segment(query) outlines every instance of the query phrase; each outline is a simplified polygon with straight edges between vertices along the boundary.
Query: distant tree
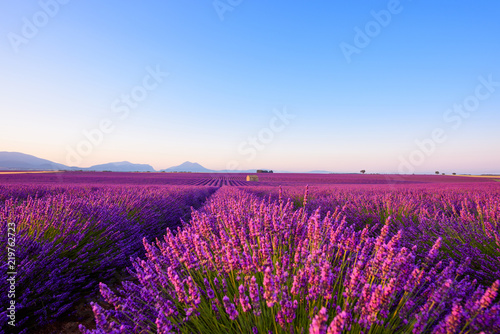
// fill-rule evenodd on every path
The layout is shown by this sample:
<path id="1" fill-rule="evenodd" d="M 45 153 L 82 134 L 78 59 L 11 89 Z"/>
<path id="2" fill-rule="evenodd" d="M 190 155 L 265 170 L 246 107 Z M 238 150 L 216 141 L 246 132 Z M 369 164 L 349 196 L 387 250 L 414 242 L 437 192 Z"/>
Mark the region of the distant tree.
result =
<path id="1" fill-rule="evenodd" d="M 444 173 L 442 173 L 442 175 L 447 175 Z"/>
<path id="2" fill-rule="evenodd" d="M 363 174 L 367 171 L 363 169 L 364 170 L 359 171 Z"/>
<path id="3" fill-rule="evenodd" d="M 452 175 L 456 175 L 455 171 L 454 173 L 453 171 Z"/>
<path id="4" fill-rule="evenodd" d="M 435 174 L 438 175 L 439 175 L 439 171 L 435 171 Z"/>

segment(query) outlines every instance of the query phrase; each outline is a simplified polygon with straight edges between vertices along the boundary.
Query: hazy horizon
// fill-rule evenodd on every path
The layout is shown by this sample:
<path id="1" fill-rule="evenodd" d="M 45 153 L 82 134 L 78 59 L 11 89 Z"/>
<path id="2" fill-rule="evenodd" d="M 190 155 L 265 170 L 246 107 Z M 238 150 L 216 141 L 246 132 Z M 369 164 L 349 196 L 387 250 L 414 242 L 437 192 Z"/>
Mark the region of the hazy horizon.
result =
<path id="1" fill-rule="evenodd" d="M 261 166 L 257 167 L 237 170 L 229 170 L 229 172 L 236 172 L 240 171 L 246 173 L 250 170 L 271 170 L 276 173 L 319 173 L 342 174 L 360 174 L 362 170 L 356 171 L 355 170 L 337 171 L 321 170 L 315 169 L 299 171 L 295 171 L 291 169 L 278 170 Z M 226 171 L 224 170 L 220 170 L 208 167 L 203 164 L 196 161 L 184 161 L 184 162 L 174 165 L 159 168 L 147 163 L 143 163 L 150 166 L 157 172 L 174 167 L 177 167 L 186 163 L 200 165 L 209 171 L 200 173 L 210 173 L 210 171 L 217 172 Z M 446 175 L 451 175 L 454 173 L 457 175 L 500 175 L 500 172 L 477 173 L 460 170 L 454 170 L 450 171 L 446 170 L 440 170 L 439 173 L 443 173 Z M 108 161 L 89 166 L 67 166 L 73 168 L 77 167 L 80 168 L 88 168 L 99 165 L 103 165 L 115 163 L 119 164 L 123 163 L 138 164 L 132 161 L 125 160 L 123 161 Z M 399 173 L 383 172 L 375 170 L 365 170 L 365 174 L 401 174 Z M 434 175 L 436 171 L 427 170 L 429 171 L 424 171 L 412 173 L 402 173 L 404 174 L 427 175 L 431 174 Z M 9 153 L 23 153 L 21 152 L 6 152 Z M 0 164 L 0 171 L 3 170 Z M 45 159 L 42 157 L 36 157 L 38 158 Z M 0 151 L 0 154 L 5 152 Z M 198 173 L 197 171 L 192 173 Z"/>
<path id="2" fill-rule="evenodd" d="M 0 3 L 0 40 L 1 98 L 0 151 L 21 152 L 66 165 L 83 167 L 121 161 L 151 165 L 158 171 L 190 160 L 212 170 L 262 168 L 295 172 L 318 170 L 341 172 L 365 170 L 369 173 L 431 173 L 435 171 L 478 174 L 500 173 L 500 111 L 500 36 L 500 4 L 492 1 L 477 3 L 461 1 L 375 1 L 357 4 L 325 2 L 309 3 L 232 1 L 139 3 L 130 1 L 31 1 Z"/>

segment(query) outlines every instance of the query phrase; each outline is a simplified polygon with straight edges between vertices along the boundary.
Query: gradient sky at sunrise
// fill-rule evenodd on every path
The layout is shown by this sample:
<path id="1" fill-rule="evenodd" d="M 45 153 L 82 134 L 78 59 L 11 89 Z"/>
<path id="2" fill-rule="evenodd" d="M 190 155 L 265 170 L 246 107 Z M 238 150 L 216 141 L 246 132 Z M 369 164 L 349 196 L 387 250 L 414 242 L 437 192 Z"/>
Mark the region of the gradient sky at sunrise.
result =
<path id="1" fill-rule="evenodd" d="M 298 172 L 316 170 L 339 172 L 416 172 L 500 173 L 500 3 L 496 1 L 243 1 L 112 1 L 0 0 L 0 151 L 22 152 L 61 163 L 85 167 L 101 163 L 126 160 L 136 163 L 148 163 L 158 170 L 194 160 L 210 169 L 232 169 L 265 168 Z"/>

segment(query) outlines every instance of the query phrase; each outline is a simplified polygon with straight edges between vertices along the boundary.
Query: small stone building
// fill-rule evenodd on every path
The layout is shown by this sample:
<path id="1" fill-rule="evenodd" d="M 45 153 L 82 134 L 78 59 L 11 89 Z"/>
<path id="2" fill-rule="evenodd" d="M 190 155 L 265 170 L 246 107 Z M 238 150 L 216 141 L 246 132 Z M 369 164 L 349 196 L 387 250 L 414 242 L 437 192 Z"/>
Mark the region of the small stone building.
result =
<path id="1" fill-rule="evenodd" d="M 247 175 L 246 177 L 246 181 L 259 181 L 259 179 L 257 175 Z"/>

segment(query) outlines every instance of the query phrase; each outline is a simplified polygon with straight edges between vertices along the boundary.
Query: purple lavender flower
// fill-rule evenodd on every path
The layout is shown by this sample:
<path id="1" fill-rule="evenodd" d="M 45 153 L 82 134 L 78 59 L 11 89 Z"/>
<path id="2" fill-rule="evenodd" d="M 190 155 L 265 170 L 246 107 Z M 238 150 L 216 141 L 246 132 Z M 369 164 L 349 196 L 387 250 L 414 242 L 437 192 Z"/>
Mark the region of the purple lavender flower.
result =
<path id="1" fill-rule="evenodd" d="M 187 303 L 191 303 L 191 304 L 196 310 L 197 306 L 201 303 L 201 298 L 198 287 L 197 286 L 189 275 L 186 280 L 188 287 L 189 295 L 187 298 Z"/>
<path id="2" fill-rule="evenodd" d="M 160 334 L 169 334 L 174 333 L 173 329 L 175 329 L 170 321 L 162 311 L 160 311 L 157 318 L 155 323 L 157 327 L 157 332 Z"/>
<path id="3" fill-rule="evenodd" d="M 256 316 L 258 316 L 261 314 L 260 303 L 260 289 L 258 284 L 257 284 L 255 276 L 252 276 L 250 280 L 249 287 L 249 295 L 251 300 L 253 311 Z"/>
<path id="4" fill-rule="evenodd" d="M 326 333 L 329 334 L 341 334 L 344 328 L 347 324 L 348 317 L 348 313 L 346 311 L 342 311 L 334 317 L 333 321 L 330 324 L 328 328 Z"/>
<path id="5" fill-rule="evenodd" d="M 271 269 L 272 268 L 268 267 L 265 269 L 264 276 L 264 282 L 263 280 L 264 288 L 264 298 L 266 301 L 268 307 L 273 307 L 273 306 L 277 301 L 277 288 L 275 284 L 274 275 L 271 274 Z"/>
<path id="6" fill-rule="evenodd" d="M 211 299 L 215 298 L 215 295 L 213 289 L 211 288 L 209 280 L 205 277 L 204 279 L 204 283 L 206 290 L 206 294 L 209 299 Z"/>
<path id="7" fill-rule="evenodd" d="M 441 248 L 442 239 L 443 238 L 439 237 L 434 244 L 432 248 L 429 252 L 427 257 L 426 260 L 428 263 L 432 263 L 437 256 L 439 252 L 440 246 Z"/>
<path id="8" fill-rule="evenodd" d="M 239 314 L 234 304 L 230 301 L 229 297 L 225 296 L 224 295 L 223 300 L 224 306 L 228 315 L 231 320 L 235 320 L 238 316 Z"/>
<path id="9" fill-rule="evenodd" d="M 481 308 L 488 308 L 495 299 L 497 295 L 497 292 L 499 288 L 500 282 L 499 280 L 496 280 L 491 287 L 487 289 L 483 296 L 481 298 L 479 302 Z"/>
<path id="10" fill-rule="evenodd" d="M 309 329 L 309 333 L 314 334 L 325 334 L 327 329 L 326 322 L 328 318 L 328 316 L 327 311 L 325 307 L 322 307 L 318 314 L 314 317 L 312 321 Z"/>
<path id="11" fill-rule="evenodd" d="M 177 298 L 179 302 L 184 302 L 187 300 L 187 296 L 184 289 L 184 284 L 181 280 L 178 275 L 172 268 L 173 267 L 169 267 L 167 270 L 167 275 L 170 281 L 174 287 Z"/>
<path id="12" fill-rule="evenodd" d="M 248 296 L 246 296 L 245 291 L 245 287 L 242 285 L 240 285 L 238 289 L 239 291 L 239 298 L 240 304 L 244 313 L 250 310 L 251 309 L 251 305 L 250 305 Z"/>
<path id="13" fill-rule="evenodd" d="M 442 334 L 455 333 L 459 328 L 462 318 L 462 308 L 460 304 L 456 303 L 453 306 L 452 311 L 436 328 L 434 333 L 438 334 Z"/>

